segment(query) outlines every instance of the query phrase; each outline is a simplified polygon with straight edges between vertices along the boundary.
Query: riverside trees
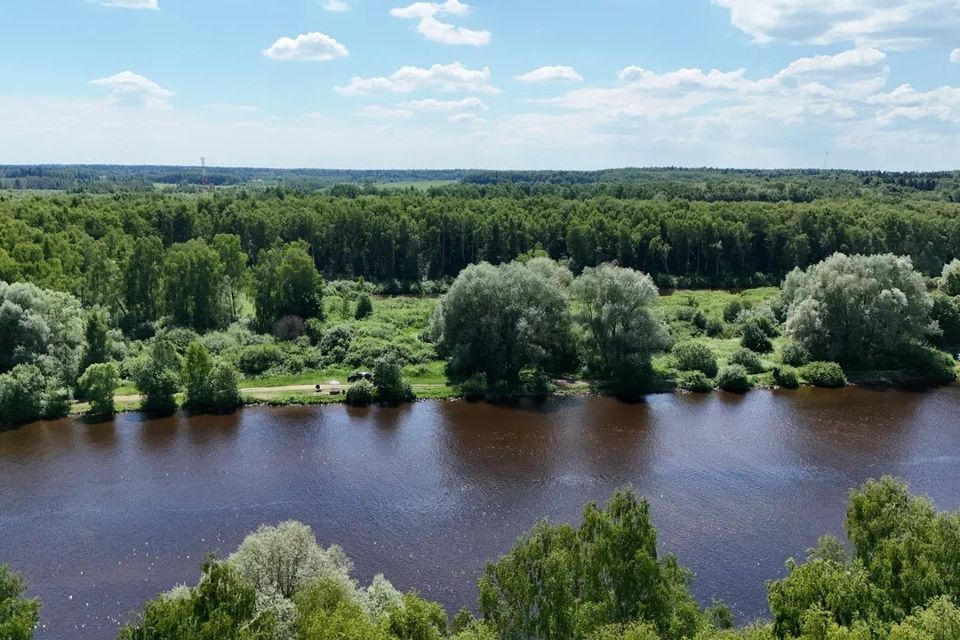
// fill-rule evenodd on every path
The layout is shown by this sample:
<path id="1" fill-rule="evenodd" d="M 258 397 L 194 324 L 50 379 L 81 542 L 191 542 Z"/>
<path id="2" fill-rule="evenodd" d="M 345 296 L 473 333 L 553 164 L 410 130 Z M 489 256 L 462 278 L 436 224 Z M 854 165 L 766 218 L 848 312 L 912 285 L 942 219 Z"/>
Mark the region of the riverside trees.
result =
<path id="1" fill-rule="evenodd" d="M 922 277 L 914 269 L 910 259 L 891 255 L 855 256 L 837 254 L 803 272 L 797 268 L 786 277 L 782 288 L 783 302 L 786 313 L 785 332 L 800 344 L 815 359 L 839 361 L 844 364 L 864 364 L 882 358 L 901 358 L 911 345 L 922 343 L 937 330 L 930 317 L 932 302 Z"/>

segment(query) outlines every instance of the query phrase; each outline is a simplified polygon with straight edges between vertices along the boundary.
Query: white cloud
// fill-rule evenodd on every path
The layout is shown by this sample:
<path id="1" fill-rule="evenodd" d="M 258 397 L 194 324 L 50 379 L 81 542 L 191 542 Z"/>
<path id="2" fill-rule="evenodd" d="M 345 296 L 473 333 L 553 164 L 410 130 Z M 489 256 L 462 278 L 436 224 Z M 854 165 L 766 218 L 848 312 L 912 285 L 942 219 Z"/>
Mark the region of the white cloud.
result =
<path id="1" fill-rule="evenodd" d="M 530 83 L 553 82 L 560 81 L 579 82 L 583 81 L 583 76 L 576 71 L 573 67 L 567 66 L 544 66 L 521 75 L 515 76 L 515 79 L 524 82 Z"/>
<path id="2" fill-rule="evenodd" d="M 408 109 L 391 108 L 378 105 L 369 105 L 364 107 L 357 112 L 360 116 L 372 118 L 395 120 L 411 119 L 415 114 Z"/>
<path id="3" fill-rule="evenodd" d="M 457 62 L 446 65 L 435 64 L 428 69 L 411 66 L 404 66 L 388 77 L 374 77 L 370 78 L 354 77 L 346 87 L 335 87 L 335 91 L 343 95 L 352 96 L 379 93 L 410 93 L 415 91 L 429 89 L 445 92 L 461 91 L 494 95 L 502 92 L 491 84 L 491 73 L 488 67 L 472 70 Z"/>
<path id="4" fill-rule="evenodd" d="M 953 50 L 950 54 L 949 58 L 950 62 L 956 64 L 960 64 L 960 48 Z"/>
<path id="5" fill-rule="evenodd" d="M 159 0 L 100 0 L 100 4 L 110 7 L 133 9 L 140 9 L 159 10 Z"/>
<path id="6" fill-rule="evenodd" d="M 299 35 L 295 38 L 283 37 L 279 39 L 262 52 L 265 56 L 275 60 L 286 61 L 327 61 L 347 57 L 349 53 L 346 47 L 333 38 L 318 31 Z"/>
<path id="7" fill-rule="evenodd" d="M 479 31 L 457 26 L 439 21 L 431 16 L 420 20 L 417 28 L 418 32 L 428 40 L 443 44 L 452 45 L 485 46 L 491 42 L 492 34 L 488 31 Z"/>
<path id="8" fill-rule="evenodd" d="M 489 31 L 481 30 L 474 30 L 439 20 L 437 16 L 445 15 L 461 17 L 466 16 L 470 10 L 470 6 L 458 0 L 447 0 L 443 3 L 423 2 L 417 2 L 405 7 L 395 8 L 390 11 L 392 16 L 403 19 L 418 19 L 417 31 L 428 40 L 449 45 L 485 46 L 491 43 L 492 35 Z"/>
<path id="9" fill-rule="evenodd" d="M 417 2 L 405 7 L 391 9 L 390 14 L 395 17 L 405 19 L 422 19 L 439 15 L 466 16 L 469 12 L 471 6 L 456 0 L 448 0 L 443 3 Z"/>
<path id="10" fill-rule="evenodd" d="M 168 106 L 168 100 L 175 94 L 171 91 L 166 89 L 155 82 L 143 76 L 127 70 L 112 76 L 93 80 L 92 84 L 110 89 L 108 98 L 112 103 L 121 104 L 139 104 L 152 108 L 163 108 Z"/>
<path id="11" fill-rule="evenodd" d="M 780 79 L 797 75 L 828 71 L 842 71 L 854 68 L 866 68 L 875 66 L 886 59 L 886 54 L 876 48 L 863 47 L 857 49 L 844 52 L 834 55 L 824 55 L 800 58 L 792 62 L 774 77 Z"/>
<path id="12" fill-rule="evenodd" d="M 470 97 L 460 100 L 447 100 L 428 99 L 409 101 L 400 103 L 400 107 L 421 111 L 448 112 L 479 111 L 484 111 L 488 110 L 487 105 L 479 99 L 475 97 Z"/>
<path id="13" fill-rule="evenodd" d="M 344 12 L 349 10 L 350 6 L 348 0 L 325 0 L 322 5 L 324 10 L 332 12 Z"/>
<path id="14" fill-rule="evenodd" d="M 954 38 L 960 29 L 960 7 L 955 0 L 767 0 L 761 3 L 754 0 L 711 0 L 716 4 L 729 10 L 732 24 L 761 44 L 776 41 L 795 43 L 824 45 L 852 42 L 858 46 L 875 46 L 892 49 L 911 49 Z"/>

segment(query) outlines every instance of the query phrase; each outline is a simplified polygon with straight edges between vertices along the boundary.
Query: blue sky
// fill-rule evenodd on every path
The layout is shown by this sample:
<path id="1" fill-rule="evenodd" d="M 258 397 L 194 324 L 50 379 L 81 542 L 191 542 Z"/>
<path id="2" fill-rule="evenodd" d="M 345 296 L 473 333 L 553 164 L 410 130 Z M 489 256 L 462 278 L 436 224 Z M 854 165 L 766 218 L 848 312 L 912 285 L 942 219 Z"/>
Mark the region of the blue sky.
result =
<path id="1" fill-rule="evenodd" d="M 6 3 L 0 32 L 0 163 L 80 162 L 194 164 L 203 156 L 216 165 L 367 168 L 477 167 L 488 168 L 597 168 L 619 166 L 834 167 L 896 169 L 960 169 L 960 0 L 591 0 L 445 0 L 438 2 L 371 0 L 35 0 Z"/>

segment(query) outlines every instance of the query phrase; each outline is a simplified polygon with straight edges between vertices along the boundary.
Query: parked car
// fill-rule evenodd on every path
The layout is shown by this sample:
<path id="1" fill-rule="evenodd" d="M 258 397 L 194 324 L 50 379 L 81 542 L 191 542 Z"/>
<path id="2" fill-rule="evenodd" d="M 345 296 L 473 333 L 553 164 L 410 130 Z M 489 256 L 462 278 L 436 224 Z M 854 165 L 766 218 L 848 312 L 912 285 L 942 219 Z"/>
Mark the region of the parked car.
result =
<path id="1" fill-rule="evenodd" d="M 348 382 L 352 384 L 361 380 L 373 381 L 373 373 L 366 371 L 358 371 L 348 376 Z"/>

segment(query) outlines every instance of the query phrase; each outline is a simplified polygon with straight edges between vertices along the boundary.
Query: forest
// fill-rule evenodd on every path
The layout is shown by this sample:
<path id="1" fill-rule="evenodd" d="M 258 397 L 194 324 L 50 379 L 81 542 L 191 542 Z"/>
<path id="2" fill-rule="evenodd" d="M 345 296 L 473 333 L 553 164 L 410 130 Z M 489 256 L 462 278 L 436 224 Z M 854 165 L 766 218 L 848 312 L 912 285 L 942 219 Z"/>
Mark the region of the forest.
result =
<path id="1" fill-rule="evenodd" d="M 445 608 L 412 592 L 402 593 L 381 574 L 364 586 L 352 575 L 353 565 L 340 546 L 321 547 L 308 526 L 292 521 L 258 528 L 228 557 L 207 556 L 196 586 L 178 586 L 148 602 L 140 613 L 130 615 L 118 635 L 119 640 L 314 640 L 320 638 L 348 638 L 354 640 L 581 640 L 946 640 L 960 636 L 960 577 L 960 513 L 938 512 L 930 500 L 910 494 L 905 483 L 886 477 L 868 482 L 850 493 L 845 522 L 846 541 L 824 535 L 802 560 L 787 559 L 785 576 L 766 582 L 770 618 L 736 626 L 732 612 L 720 601 L 701 608 L 689 590 L 694 577 L 673 555 L 661 551 L 648 503 L 629 487 L 617 491 L 606 505 L 586 504 L 579 526 L 542 521 L 516 541 L 507 554 L 487 564 L 477 583 L 479 595 L 475 609 L 463 609 L 451 619 Z M 0 636 L 7 640 L 31 640 L 42 602 L 27 598 L 22 578 L 0 565 Z"/>
<path id="2" fill-rule="evenodd" d="M 549 395 L 563 378 L 567 387 L 631 395 L 653 391 L 744 391 L 756 386 L 844 386 L 848 380 L 890 378 L 936 384 L 955 380 L 960 329 L 960 205 L 945 199 L 953 174 L 915 174 L 884 196 L 878 193 L 898 182 L 883 174 L 618 170 L 579 178 L 561 173 L 516 173 L 485 182 L 474 172 L 453 183 L 423 189 L 343 183 L 313 193 L 283 186 L 144 193 L 119 189 L 107 194 L 0 191 L 0 424 L 7 426 L 84 411 L 107 418 L 118 409 L 114 396 L 138 398 L 141 410 L 165 414 L 181 406 L 196 411 L 229 411 L 246 402 L 243 387 L 293 386 L 347 376 L 355 369 L 379 374 L 348 389 L 347 402 L 402 402 L 421 396 Z M 830 189 L 846 198 L 723 201 L 745 183 L 752 189 Z M 711 192 L 717 199 L 646 197 L 640 192 L 675 184 Z M 321 401 L 301 394 L 289 401 Z"/>

